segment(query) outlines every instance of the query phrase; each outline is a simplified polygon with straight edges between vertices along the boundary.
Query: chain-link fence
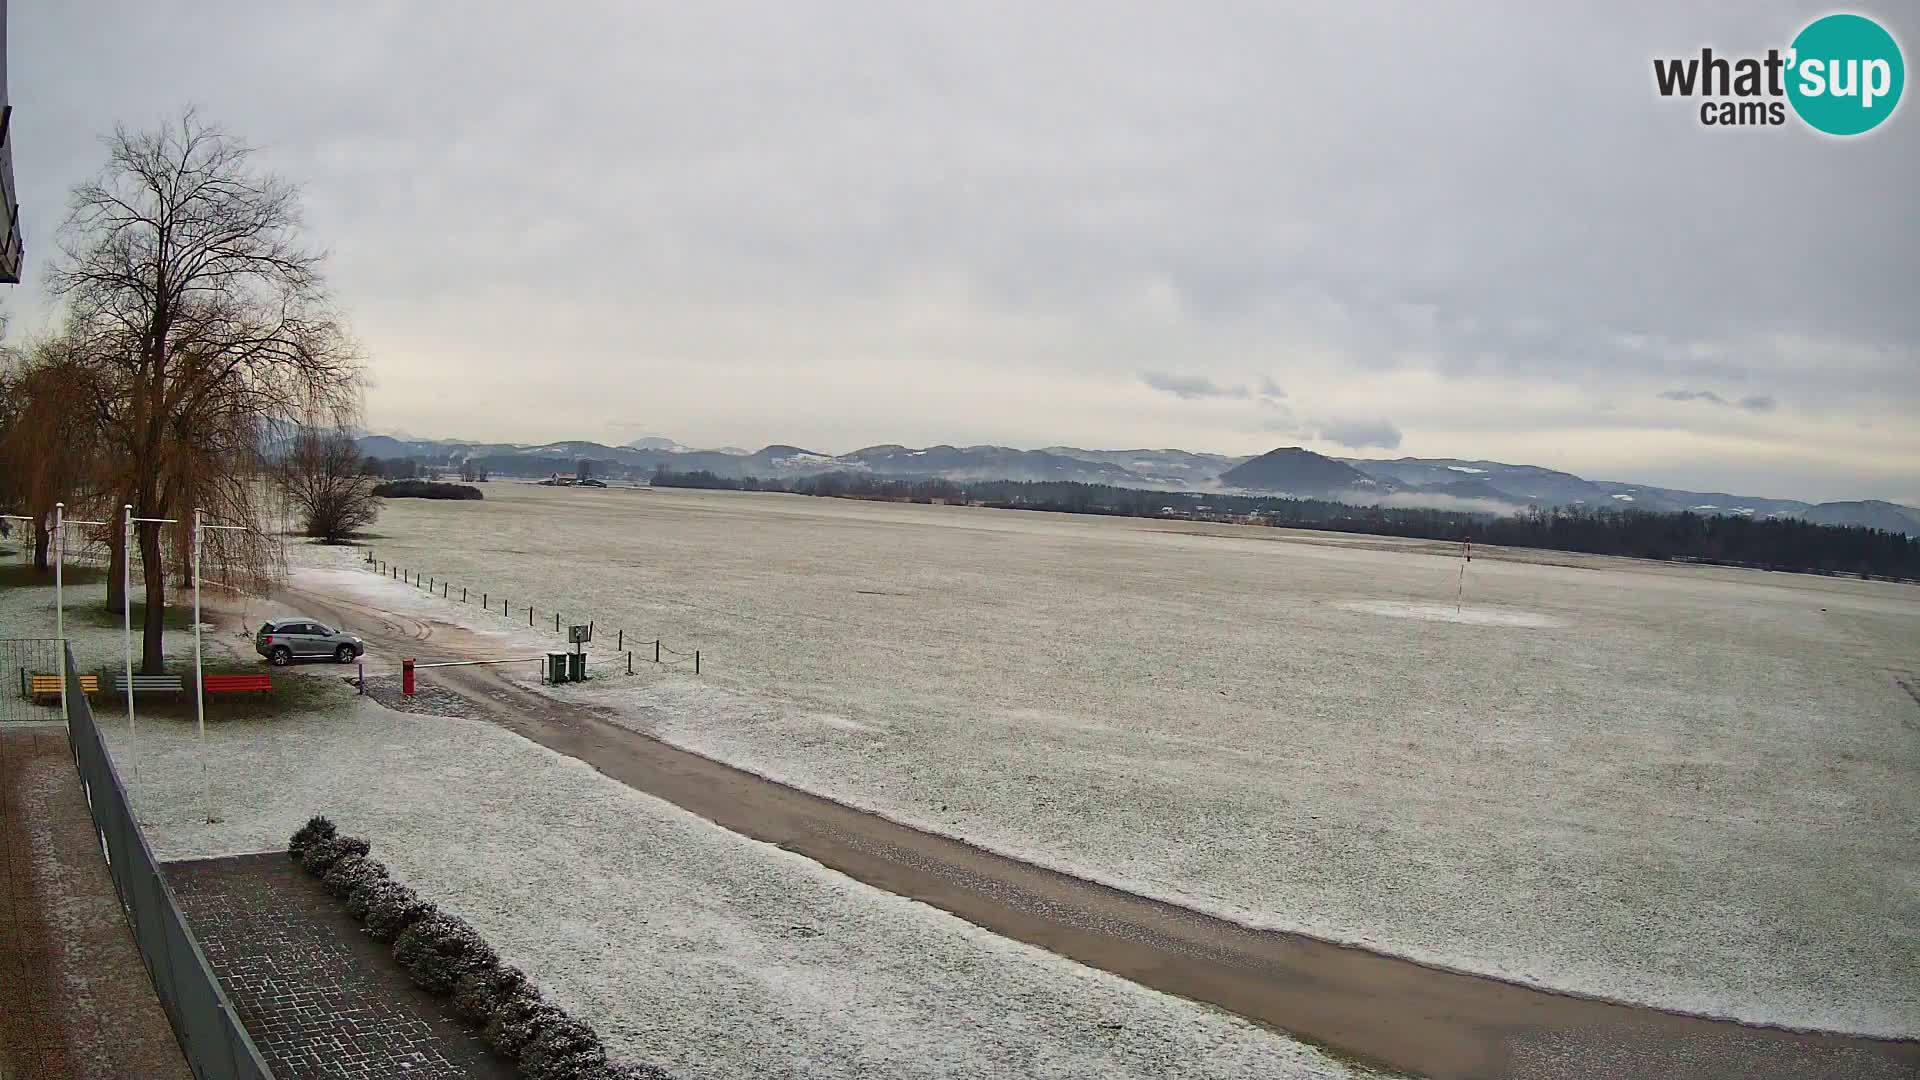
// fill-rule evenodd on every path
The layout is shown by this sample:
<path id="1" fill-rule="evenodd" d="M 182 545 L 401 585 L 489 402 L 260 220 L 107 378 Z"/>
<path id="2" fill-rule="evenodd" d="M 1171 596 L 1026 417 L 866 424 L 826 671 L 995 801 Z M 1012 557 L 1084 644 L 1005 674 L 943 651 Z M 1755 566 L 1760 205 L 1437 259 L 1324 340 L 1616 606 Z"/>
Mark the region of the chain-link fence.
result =
<path id="1" fill-rule="evenodd" d="M 270 1080 L 273 1076 L 239 1020 L 187 924 L 130 809 L 126 793 L 96 727 L 69 650 L 63 657 L 68 680 L 69 738 L 92 815 L 114 881 L 154 985 L 197 1080 Z"/>
<path id="2" fill-rule="evenodd" d="M 0 723 L 24 721 L 57 721 L 61 719 L 59 696 L 61 692 L 59 643 L 57 639 L 0 639 Z"/>

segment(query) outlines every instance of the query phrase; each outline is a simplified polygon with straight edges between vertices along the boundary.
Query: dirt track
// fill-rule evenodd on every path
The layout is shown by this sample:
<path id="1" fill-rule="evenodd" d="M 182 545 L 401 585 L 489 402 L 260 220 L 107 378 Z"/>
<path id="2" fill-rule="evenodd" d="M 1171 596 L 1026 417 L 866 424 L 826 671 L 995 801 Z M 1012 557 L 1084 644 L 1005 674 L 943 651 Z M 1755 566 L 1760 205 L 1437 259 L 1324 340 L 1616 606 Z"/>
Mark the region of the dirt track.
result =
<path id="1" fill-rule="evenodd" d="M 562 704 L 506 680 L 490 667 L 440 669 L 434 679 L 504 727 L 738 833 L 779 845 L 876 887 L 926 902 L 983 927 L 1160 990 L 1221 1007 L 1381 1069 L 1439 1077 L 1920 1077 L 1920 1042 L 1780 1031 L 1574 997 L 1424 966 L 1295 934 L 1259 931 L 987 852 L 959 841 L 923 832 L 692 754 L 621 727 L 588 708 Z M 454 626 L 402 616 L 328 596 L 294 590 L 280 597 L 288 605 L 362 633 L 375 653 L 429 660 L 471 659 L 486 651 L 475 635 Z"/>

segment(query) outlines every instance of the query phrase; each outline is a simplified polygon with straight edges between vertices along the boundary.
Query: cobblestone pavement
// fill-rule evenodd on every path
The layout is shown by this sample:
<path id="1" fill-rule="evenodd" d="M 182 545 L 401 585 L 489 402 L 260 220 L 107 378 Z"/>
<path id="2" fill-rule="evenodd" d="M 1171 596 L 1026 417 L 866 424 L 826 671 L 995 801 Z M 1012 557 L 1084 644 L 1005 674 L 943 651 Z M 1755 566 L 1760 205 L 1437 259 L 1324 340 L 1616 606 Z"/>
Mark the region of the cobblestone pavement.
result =
<path id="1" fill-rule="evenodd" d="M 0 1080 L 190 1080 L 191 1075 L 140 957 L 100 849 L 62 725 L 0 726 Z"/>
<path id="2" fill-rule="evenodd" d="M 472 718 L 476 710 L 472 703 L 459 694 L 422 680 L 416 684 L 416 695 L 409 697 L 404 695 L 401 678 L 397 676 L 369 676 L 366 680 L 366 693 L 381 705 L 393 710 L 416 714 Z"/>
<path id="3" fill-rule="evenodd" d="M 414 987 L 392 959 L 390 948 L 368 938 L 339 902 L 281 852 L 169 863 L 164 870 L 192 929 L 259 1050 L 280 1080 L 310 1077 L 427 1080 L 470 1077 L 512 1080 L 515 1070 L 491 1053 L 441 1000 Z"/>

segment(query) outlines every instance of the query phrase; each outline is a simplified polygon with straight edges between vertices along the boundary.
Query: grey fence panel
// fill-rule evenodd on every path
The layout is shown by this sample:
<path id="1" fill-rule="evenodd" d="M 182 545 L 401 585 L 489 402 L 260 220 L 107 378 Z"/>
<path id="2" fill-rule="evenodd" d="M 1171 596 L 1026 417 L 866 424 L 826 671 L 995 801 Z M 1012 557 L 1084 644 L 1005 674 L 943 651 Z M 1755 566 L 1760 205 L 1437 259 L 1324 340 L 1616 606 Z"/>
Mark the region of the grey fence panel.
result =
<path id="1" fill-rule="evenodd" d="M 106 859 L 154 986 L 197 1080 L 272 1080 L 273 1076 L 237 1016 L 185 920 L 132 813 L 124 787 L 96 727 L 85 694 L 80 689 L 70 649 L 65 651 L 64 665 L 70 676 L 66 685 L 70 743 Z"/>
<path id="2" fill-rule="evenodd" d="M 59 700 L 53 696 L 35 697 L 31 691 L 31 676 L 54 676 L 60 671 L 60 651 L 58 638 L 40 639 L 0 639 L 0 721 L 58 721 L 60 717 Z"/>

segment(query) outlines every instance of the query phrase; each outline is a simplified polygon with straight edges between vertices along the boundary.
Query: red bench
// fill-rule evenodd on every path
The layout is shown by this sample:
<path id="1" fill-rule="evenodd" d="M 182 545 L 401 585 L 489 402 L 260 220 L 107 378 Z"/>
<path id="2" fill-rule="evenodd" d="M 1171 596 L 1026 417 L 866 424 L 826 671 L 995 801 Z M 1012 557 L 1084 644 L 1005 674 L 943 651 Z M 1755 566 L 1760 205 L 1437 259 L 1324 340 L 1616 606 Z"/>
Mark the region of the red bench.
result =
<path id="1" fill-rule="evenodd" d="M 263 674 L 251 674 L 229 675 L 209 674 L 202 677 L 202 688 L 205 693 L 269 692 L 272 688 L 270 676 Z"/>

